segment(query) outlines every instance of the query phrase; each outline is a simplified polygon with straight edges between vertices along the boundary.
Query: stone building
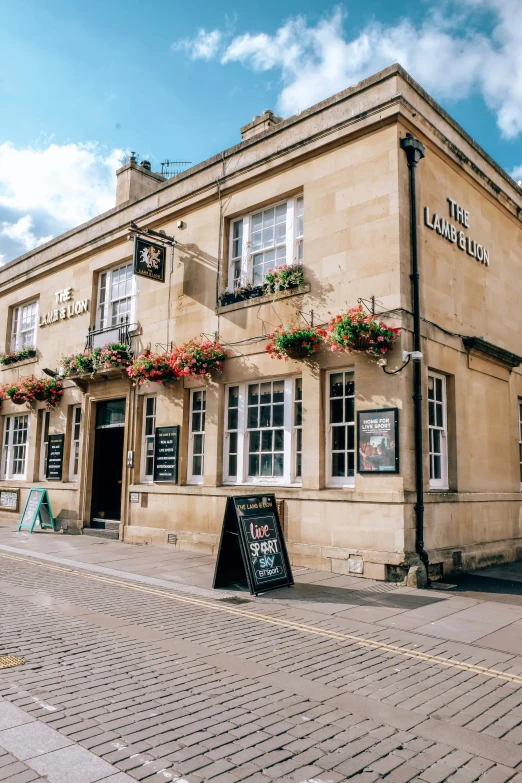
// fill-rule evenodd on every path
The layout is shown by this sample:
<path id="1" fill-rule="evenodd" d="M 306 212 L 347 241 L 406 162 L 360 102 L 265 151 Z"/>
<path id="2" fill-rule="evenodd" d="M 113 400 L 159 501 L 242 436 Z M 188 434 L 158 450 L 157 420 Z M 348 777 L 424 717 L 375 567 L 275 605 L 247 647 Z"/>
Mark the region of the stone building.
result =
<path id="1" fill-rule="evenodd" d="M 268 112 L 242 128 L 242 142 L 167 181 L 133 159 L 118 171 L 116 207 L 0 268 L 0 339 L 7 351 L 34 346 L 36 355 L 1 367 L 1 383 L 59 370 L 62 356 L 116 339 L 128 341 L 134 353 L 162 350 L 195 337 L 216 335 L 229 352 L 222 373 L 208 381 L 188 377 L 173 384 L 134 386 L 120 369 L 64 382 L 64 395 L 56 409 L 3 402 L 0 519 L 16 524 L 30 487 L 47 487 L 54 512 L 67 530 L 115 527 L 124 541 L 168 545 L 210 553 L 216 552 L 227 495 L 274 492 L 280 504 L 291 561 L 295 565 L 383 579 L 401 580 L 416 557 L 415 481 L 421 468 L 424 482 L 424 541 L 433 574 L 522 557 L 521 492 L 522 390 L 521 370 L 522 190 L 400 66 L 395 65 L 285 121 Z M 384 368 L 360 352 L 321 350 L 315 361 L 277 362 L 266 353 L 266 334 L 280 324 L 304 319 L 321 325 L 361 301 L 402 332 Z M 397 435 L 387 446 L 397 450 L 398 469 L 362 472 L 358 452 L 363 437 L 360 412 L 390 409 L 398 422 Z M 403 351 L 413 352 L 411 205 L 406 133 L 422 144 L 425 156 L 415 166 L 422 360 L 403 361 Z M 175 238 L 173 256 L 167 243 L 165 283 L 133 274 L 132 224 L 144 233 L 148 228 Z M 179 425 L 177 481 L 154 480 L 154 446 L 158 428 Z M 302 265 L 305 284 L 267 297 L 258 286 L 267 268 L 283 262 Z M 421 372 L 423 456 L 416 464 L 412 387 L 414 363 Z M 46 479 L 49 435 L 64 434 L 62 480 Z M 265 405 L 265 422 L 252 423 L 246 411 Z"/>

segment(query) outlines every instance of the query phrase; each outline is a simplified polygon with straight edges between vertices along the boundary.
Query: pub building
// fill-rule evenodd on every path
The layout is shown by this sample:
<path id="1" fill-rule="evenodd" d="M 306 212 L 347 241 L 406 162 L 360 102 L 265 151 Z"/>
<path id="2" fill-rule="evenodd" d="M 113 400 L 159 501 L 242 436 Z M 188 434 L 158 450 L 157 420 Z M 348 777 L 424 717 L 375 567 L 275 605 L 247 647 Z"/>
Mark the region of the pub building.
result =
<path id="1" fill-rule="evenodd" d="M 0 267 L 0 337 L 8 362 L 0 365 L 2 387 L 28 377 L 63 378 L 63 394 L 49 411 L 44 400 L 21 404 L 7 396 L 1 407 L 0 520 L 16 527 L 31 487 L 45 488 L 62 532 L 110 535 L 127 542 L 158 544 L 215 555 L 227 497 L 275 493 L 292 565 L 391 581 L 413 578 L 427 561 L 432 578 L 479 566 L 522 558 L 521 446 L 522 442 L 522 190 L 399 65 L 394 65 L 285 121 L 267 111 L 242 128 L 239 144 L 167 180 L 133 157 L 117 171 L 116 207 Z M 281 324 L 321 325 L 359 305 L 401 332 L 391 351 L 378 362 L 363 350 L 331 350 L 324 345 L 313 357 L 279 361 L 266 351 L 267 335 Z M 122 366 L 91 367 L 89 372 L 64 374 L 64 357 L 119 343 L 136 358 L 145 352 L 164 353 L 191 340 L 218 342 L 228 354 L 221 369 L 207 377 L 188 374 L 169 383 L 134 384 Z M 275 292 L 262 287 L 269 269 L 287 264 L 299 283 Z"/>

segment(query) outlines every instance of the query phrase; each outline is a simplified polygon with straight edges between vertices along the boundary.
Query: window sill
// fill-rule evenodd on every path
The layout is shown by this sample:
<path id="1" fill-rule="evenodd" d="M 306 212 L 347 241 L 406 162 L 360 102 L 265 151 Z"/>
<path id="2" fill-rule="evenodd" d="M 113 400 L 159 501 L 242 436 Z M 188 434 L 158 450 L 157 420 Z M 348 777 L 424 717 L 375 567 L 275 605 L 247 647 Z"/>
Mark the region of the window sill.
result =
<path id="1" fill-rule="evenodd" d="M 35 356 L 15 362 L 13 362 L 7 365 L 0 365 L 0 371 L 2 372 L 23 367 L 28 365 L 33 364 L 38 362 L 38 358 Z"/>
<path id="2" fill-rule="evenodd" d="M 233 302 L 229 304 L 217 306 L 216 311 L 218 314 L 222 314 L 249 307 L 256 306 L 282 299 L 307 293 L 311 290 L 310 284 L 306 283 L 303 285 L 299 286 L 268 295 L 260 295 Z"/>
<path id="3" fill-rule="evenodd" d="M 222 486 L 247 487 L 264 488 L 262 489 L 273 488 L 283 488 L 302 489 L 302 483 L 271 483 L 251 482 L 223 481 Z"/>

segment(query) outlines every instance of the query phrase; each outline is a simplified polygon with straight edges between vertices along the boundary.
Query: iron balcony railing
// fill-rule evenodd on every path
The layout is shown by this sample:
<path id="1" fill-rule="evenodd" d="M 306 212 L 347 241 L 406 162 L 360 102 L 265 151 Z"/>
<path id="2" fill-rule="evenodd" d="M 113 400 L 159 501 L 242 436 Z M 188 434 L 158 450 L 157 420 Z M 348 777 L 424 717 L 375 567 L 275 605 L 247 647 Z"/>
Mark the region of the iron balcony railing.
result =
<path id="1" fill-rule="evenodd" d="M 126 345 L 130 350 L 131 346 L 131 333 L 138 328 L 138 324 L 130 324 L 128 316 L 121 319 L 120 323 L 103 328 L 89 327 L 86 344 L 86 349 L 100 348 L 113 343 L 120 343 Z"/>

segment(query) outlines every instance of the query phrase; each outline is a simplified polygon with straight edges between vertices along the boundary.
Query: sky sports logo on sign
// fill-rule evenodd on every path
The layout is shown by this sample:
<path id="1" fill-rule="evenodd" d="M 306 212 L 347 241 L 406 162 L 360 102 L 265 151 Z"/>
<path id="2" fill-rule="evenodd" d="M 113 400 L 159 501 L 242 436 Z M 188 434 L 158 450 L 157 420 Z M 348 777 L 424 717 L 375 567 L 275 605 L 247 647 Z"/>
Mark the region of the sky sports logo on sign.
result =
<path id="1" fill-rule="evenodd" d="M 276 578 L 283 578 L 287 575 L 279 546 L 278 538 L 273 514 L 258 517 L 250 521 L 246 529 L 250 555 L 257 580 L 261 582 Z"/>

